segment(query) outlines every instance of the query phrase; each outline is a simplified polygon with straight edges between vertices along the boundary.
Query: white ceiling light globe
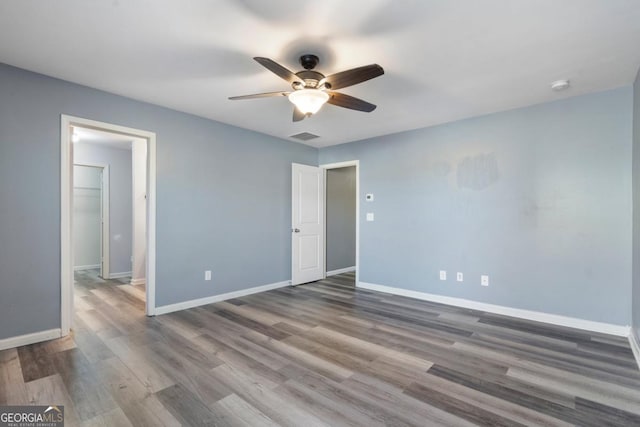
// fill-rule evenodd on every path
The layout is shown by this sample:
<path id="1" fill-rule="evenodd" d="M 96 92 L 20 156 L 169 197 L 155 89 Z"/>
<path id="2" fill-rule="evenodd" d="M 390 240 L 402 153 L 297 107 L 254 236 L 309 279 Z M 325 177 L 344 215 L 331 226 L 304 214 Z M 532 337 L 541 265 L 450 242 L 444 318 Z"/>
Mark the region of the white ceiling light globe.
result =
<path id="1" fill-rule="evenodd" d="M 297 90 L 289 94 L 288 98 L 298 109 L 302 114 L 314 114 L 329 100 L 329 95 L 324 91 L 316 89 L 300 89 L 302 90 Z"/>

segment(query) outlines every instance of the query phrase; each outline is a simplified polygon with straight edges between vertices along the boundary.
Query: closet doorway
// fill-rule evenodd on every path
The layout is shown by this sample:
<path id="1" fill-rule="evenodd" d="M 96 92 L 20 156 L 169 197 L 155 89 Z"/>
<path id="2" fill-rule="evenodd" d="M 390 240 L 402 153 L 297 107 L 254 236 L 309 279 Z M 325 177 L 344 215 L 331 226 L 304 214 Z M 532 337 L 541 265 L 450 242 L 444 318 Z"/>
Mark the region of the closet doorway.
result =
<path id="1" fill-rule="evenodd" d="M 73 210 L 74 272 L 99 269 L 99 276 L 103 278 L 109 278 L 109 239 L 104 237 L 109 235 L 109 165 L 103 165 L 74 163 Z"/>

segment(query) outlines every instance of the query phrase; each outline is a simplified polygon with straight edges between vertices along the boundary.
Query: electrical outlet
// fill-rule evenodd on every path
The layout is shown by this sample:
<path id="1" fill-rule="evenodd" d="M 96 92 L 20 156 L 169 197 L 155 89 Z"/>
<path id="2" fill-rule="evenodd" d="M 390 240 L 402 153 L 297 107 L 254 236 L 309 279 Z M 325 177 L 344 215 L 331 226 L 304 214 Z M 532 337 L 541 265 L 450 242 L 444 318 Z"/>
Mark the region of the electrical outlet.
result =
<path id="1" fill-rule="evenodd" d="M 440 280 L 446 280 L 446 275 L 447 277 L 446 271 L 442 270 L 440 270 L 439 275 Z"/>
<path id="2" fill-rule="evenodd" d="M 366 213 L 366 221 L 374 221 L 374 213 Z"/>
<path id="3" fill-rule="evenodd" d="M 457 272 L 456 276 L 456 280 L 459 282 L 462 282 L 463 280 L 463 273 L 461 272 Z"/>
<path id="4" fill-rule="evenodd" d="M 489 286 L 489 276 L 487 275 L 481 275 L 481 285 L 484 286 Z"/>
<path id="5" fill-rule="evenodd" d="M 210 281 L 212 277 L 211 270 L 206 270 L 205 273 L 205 279 L 206 281 Z"/>

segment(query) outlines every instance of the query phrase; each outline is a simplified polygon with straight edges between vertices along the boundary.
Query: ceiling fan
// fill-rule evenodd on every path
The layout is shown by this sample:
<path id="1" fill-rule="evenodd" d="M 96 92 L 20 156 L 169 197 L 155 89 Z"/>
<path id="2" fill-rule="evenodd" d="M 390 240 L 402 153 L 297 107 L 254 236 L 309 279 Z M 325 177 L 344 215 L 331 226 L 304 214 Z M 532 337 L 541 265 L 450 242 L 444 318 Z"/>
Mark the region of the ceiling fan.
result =
<path id="1" fill-rule="evenodd" d="M 314 69 L 319 62 L 319 58 L 311 53 L 300 56 L 300 63 L 305 70 L 294 73 L 283 66 L 268 58 L 260 57 L 252 58 L 266 68 L 291 84 L 293 91 L 272 92 L 230 97 L 229 100 L 235 100 L 285 96 L 294 104 L 293 121 L 299 121 L 316 113 L 326 103 L 341 107 L 359 111 L 368 112 L 374 111 L 377 106 L 362 100 L 333 90 L 358 84 L 384 74 L 383 68 L 376 64 L 367 65 L 326 76 Z"/>

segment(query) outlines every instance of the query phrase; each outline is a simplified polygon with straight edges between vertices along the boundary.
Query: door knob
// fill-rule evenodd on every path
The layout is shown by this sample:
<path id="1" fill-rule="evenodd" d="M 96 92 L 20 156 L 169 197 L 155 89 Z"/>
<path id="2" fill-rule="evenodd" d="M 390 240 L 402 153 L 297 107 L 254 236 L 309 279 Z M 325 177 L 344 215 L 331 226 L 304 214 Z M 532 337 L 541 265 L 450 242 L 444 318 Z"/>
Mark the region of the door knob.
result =
<path id="1" fill-rule="evenodd" d="M 296 228 L 292 231 L 295 233 L 299 233 L 301 231 L 297 228 Z"/>

